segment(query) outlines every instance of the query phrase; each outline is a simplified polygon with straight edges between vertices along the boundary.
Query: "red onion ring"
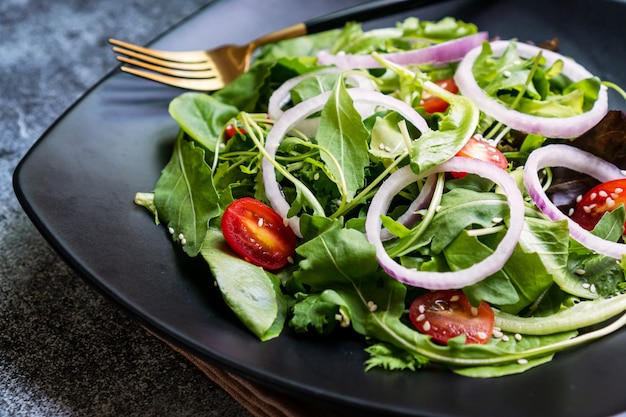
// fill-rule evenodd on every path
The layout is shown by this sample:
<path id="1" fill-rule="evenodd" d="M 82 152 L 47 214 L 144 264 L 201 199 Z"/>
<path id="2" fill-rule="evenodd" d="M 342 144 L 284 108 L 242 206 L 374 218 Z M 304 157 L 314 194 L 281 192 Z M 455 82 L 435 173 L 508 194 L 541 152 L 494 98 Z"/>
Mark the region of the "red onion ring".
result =
<path id="1" fill-rule="evenodd" d="M 420 216 L 416 212 L 427 207 L 434 193 L 437 181 L 437 175 L 433 175 L 427 178 L 417 198 L 410 204 L 405 213 L 404 213 L 397 218 L 397 222 L 407 226 L 414 224 Z M 384 241 L 394 238 L 394 236 L 388 230 L 384 229 L 381 232 L 381 239 Z"/>
<path id="2" fill-rule="evenodd" d="M 488 32 L 480 32 L 475 34 L 452 40 L 424 48 L 400 52 L 381 54 L 384 59 L 399 65 L 416 65 L 428 63 L 445 63 L 460 60 L 470 50 L 479 45 L 488 38 Z M 319 65 L 334 65 L 343 69 L 370 68 L 379 68 L 383 66 L 369 54 L 365 55 L 339 54 L 334 55 L 326 51 L 320 51 L 317 56 Z"/>
<path id="3" fill-rule="evenodd" d="M 302 120 L 314 113 L 321 110 L 327 102 L 331 92 L 329 91 L 304 101 L 290 109 L 286 110 L 281 117 L 277 120 L 266 138 L 265 149 L 270 157 L 274 158 L 277 150 L 284 136 Z M 355 88 L 346 90 L 355 102 L 367 103 L 378 106 L 382 106 L 397 112 L 420 131 L 423 132 L 429 129 L 428 124 L 418 112 L 409 105 L 397 99 L 379 92 Z M 262 169 L 263 181 L 266 195 L 273 209 L 277 211 L 283 218 L 287 218 L 290 206 L 283 194 L 277 181 L 274 165 L 265 157 L 262 162 Z M 301 237 L 298 215 L 288 219 L 288 223 L 296 235 Z"/>
<path id="4" fill-rule="evenodd" d="M 290 91 L 307 78 L 325 74 L 340 73 L 344 71 L 340 68 L 336 67 L 328 67 L 299 75 L 286 81 L 271 94 L 268 104 L 268 118 L 275 120 L 279 119 L 283 113 L 282 107 L 290 101 L 291 98 Z M 319 118 L 313 118 L 309 119 L 304 119 L 294 127 L 303 133 L 308 136 L 313 136 L 319 126 Z M 373 81 L 363 76 L 356 74 L 349 74 L 348 78 L 354 83 L 357 88 L 368 89 L 374 89 L 374 85 Z M 371 106 L 363 108 L 356 108 L 362 114 L 369 112 L 371 114 Z"/>
<path id="5" fill-rule="evenodd" d="M 572 238 L 584 246 L 598 253 L 619 259 L 626 253 L 626 244 L 622 244 L 608 241 L 596 236 L 584 229 L 558 209 L 548 198 L 541 185 L 537 172 L 545 167 L 562 167 L 574 170 L 589 175 L 602 182 L 624 177 L 624 173 L 616 166 L 587 152 L 569 145 L 555 144 L 540 148 L 532 152 L 526 162 L 524 169 L 524 184 L 532 200 L 541 211 L 552 220 L 567 220 Z"/>
<path id="6" fill-rule="evenodd" d="M 522 196 L 515 182 L 507 172 L 487 162 L 472 158 L 454 157 L 449 160 L 418 175 L 411 171 L 409 166 L 403 167 L 390 176 L 382 185 L 370 204 L 366 220 L 366 234 L 368 239 L 376 248 L 376 256 L 381 267 L 392 277 L 408 285 L 434 290 L 439 289 L 452 289 L 461 288 L 478 282 L 501 269 L 512 253 L 519 239 L 524 223 L 524 205 Z M 447 272 L 420 271 L 413 269 L 406 268 L 391 258 L 387 253 L 380 238 L 382 221 L 380 216 L 386 214 L 388 210 L 393 197 L 405 187 L 413 182 L 439 172 L 469 172 L 488 178 L 498 185 L 507 197 L 509 205 L 510 215 L 508 230 L 492 255 L 464 270 Z"/>
<path id="7" fill-rule="evenodd" d="M 527 133 L 539 134 L 551 138 L 576 138 L 597 124 L 606 114 L 608 110 L 608 96 L 606 86 L 601 86 L 598 98 L 590 110 L 582 114 L 564 118 L 554 118 L 529 115 L 510 109 L 489 96 L 478 85 L 472 73 L 472 66 L 483 48 L 477 47 L 467 53 L 460 63 L 454 77 L 456 83 L 462 95 L 466 96 L 475 101 L 481 111 L 513 129 Z M 531 45 L 518 42 L 517 46 L 520 57 L 529 58 L 535 56 L 541 51 L 546 60 L 548 67 L 558 60 L 564 61 L 563 73 L 575 82 L 593 76 L 589 71 L 571 59 L 560 54 Z M 494 55 L 502 54 L 509 45 L 511 41 L 495 41 L 490 43 Z"/>

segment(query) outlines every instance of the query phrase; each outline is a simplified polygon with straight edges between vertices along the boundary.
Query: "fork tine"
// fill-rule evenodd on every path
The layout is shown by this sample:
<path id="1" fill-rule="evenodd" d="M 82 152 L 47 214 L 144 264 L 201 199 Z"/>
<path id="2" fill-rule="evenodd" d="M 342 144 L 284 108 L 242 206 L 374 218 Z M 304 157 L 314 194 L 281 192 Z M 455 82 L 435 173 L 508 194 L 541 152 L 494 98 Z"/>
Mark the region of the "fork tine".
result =
<path id="1" fill-rule="evenodd" d="M 202 51 L 166 51 L 147 48 L 111 38 L 107 41 L 112 44 L 123 48 L 129 50 L 169 61 L 186 62 L 190 63 L 193 62 L 201 62 L 206 61 L 206 54 Z"/>
<path id="2" fill-rule="evenodd" d="M 175 87 L 189 90 L 204 91 L 214 91 L 224 87 L 224 84 L 222 80 L 218 78 L 204 79 L 198 79 L 182 78 L 146 71 L 124 66 L 120 67 L 120 69 L 125 72 L 150 80 Z"/>
<path id="3" fill-rule="evenodd" d="M 146 69 L 171 76 L 185 78 L 196 78 L 194 79 L 206 78 L 210 79 L 215 78 L 220 74 L 213 70 L 193 71 L 183 70 L 168 68 L 124 57 L 125 56 L 118 56 L 117 59 L 122 62 L 142 68 Z"/>
<path id="4" fill-rule="evenodd" d="M 117 53 L 128 56 L 160 66 L 185 70 L 197 71 L 202 70 L 208 70 L 214 68 L 214 63 L 208 60 L 208 55 L 204 62 L 182 62 L 167 60 L 165 60 L 148 55 L 143 54 L 130 50 L 118 47 L 113 47 L 112 50 Z"/>

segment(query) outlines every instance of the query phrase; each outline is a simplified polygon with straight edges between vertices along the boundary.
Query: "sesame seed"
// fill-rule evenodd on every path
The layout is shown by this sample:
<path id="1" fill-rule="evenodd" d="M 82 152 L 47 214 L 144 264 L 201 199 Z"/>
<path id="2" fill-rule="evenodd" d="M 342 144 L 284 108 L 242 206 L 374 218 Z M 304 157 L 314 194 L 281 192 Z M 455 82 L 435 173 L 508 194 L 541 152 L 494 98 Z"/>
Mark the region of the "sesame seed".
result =
<path id="1" fill-rule="evenodd" d="M 504 72 L 503 70 L 503 75 L 505 78 L 509 78 L 512 75 L 510 71 L 506 70 Z"/>
<path id="2" fill-rule="evenodd" d="M 287 218 L 283 218 L 283 225 L 286 227 L 290 226 L 289 225 L 289 220 Z"/>
<path id="3" fill-rule="evenodd" d="M 504 342 L 508 342 L 509 341 L 509 337 L 507 335 L 503 335 L 502 338 L 502 339 Z"/>
<path id="4" fill-rule="evenodd" d="M 498 154 L 493 154 L 495 155 L 492 155 L 490 159 L 495 162 L 499 162 L 500 158 Z"/>
<path id="5" fill-rule="evenodd" d="M 620 198 L 619 197 L 619 193 L 615 192 L 611 193 L 611 198 L 616 199 Z"/>
<path id="6" fill-rule="evenodd" d="M 517 362 L 518 364 L 523 365 L 528 363 L 528 361 L 529 360 L 521 358 L 523 359 L 518 359 Z"/>
<path id="7" fill-rule="evenodd" d="M 594 284 L 591 284 L 589 290 L 591 291 L 589 292 L 596 293 L 596 288 Z"/>
<path id="8" fill-rule="evenodd" d="M 495 330 L 495 328 L 494 327 L 493 336 L 493 337 L 498 338 L 502 338 L 504 334 L 499 330 Z"/>
<path id="9" fill-rule="evenodd" d="M 173 235 L 175 232 L 175 231 L 173 227 L 169 227 L 168 230 L 168 232 L 171 234 L 169 235 Z"/>
<path id="10" fill-rule="evenodd" d="M 590 288 L 590 284 L 588 283 L 583 283 L 582 286 L 583 288 L 588 289 Z"/>
<path id="11" fill-rule="evenodd" d="M 287 260 L 290 264 L 294 264 L 294 260 L 293 257 L 289 256 L 288 256 Z"/>
<path id="12" fill-rule="evenodd" d="M 493 219 L 492 217 L 492 222 L 495 223 L 499 223 L 503 221 L 503 218 L 499 217 L 494 217 Z"/>
<path id="13" fill-rule="evenodd" d="M 425 311 L 425 306 L 422 304 L 421 303 L 418 307 L 418 311 L 421 313 L 424 313 Z"/>
<path id="14" fill-rule="evenodd" d="M 597 205 L 595 203 L 587 206 L 583 206 L 583 211 L 584 209 L 585 213 L 590 213 Z"/>
<path id="15" fill-rule="evenodd" d="M 576 197 L 576 201 L 577 203 L 581 201 L 582 199 L 582 195 L 579 195 Z"/>
<path id="16" fill-rule="evenodd" d="M 457 295 L 453 295 L 450 299 L 451 302 L 455 302 L 459 300 L 461 298 Z"/>
<path id="17" fill-rule="evenodd" d="M 425 316 L 424 314 L 420 314 L 416 319 L 416 321 L 419 321 L 417 322 L 425 320 Z"/>
<path id="18" fill-rule="evenodd" d="M 600 191 L 599 191 L 598 195 L 601 197 L 606 198 L 608 195 L 606 191 L 602 190 Z"/>
<path id="19" fill-rule="evenodd" d="M 568 212 L 568 216 L 570 217 L 572 216 L 574 212 L 574 208 L 570 208 Z"/>
<path id="20" fill-rule="evenodd" d="M 385 145 L 382 143 L 379 144 L 379 149 L 382 150 L 386 149 L 385 148 Z"/>
<path id="21" fill-rule="evenodd" d="M 258 220 L 257 225 L 258 223 L 258 227 L 263 227 L 264 223 L 264 219 L 260 217 Z"/>
<path id="22" fill-rule="evenodd" d="M 431 325 L 430 325 L 429 321 L 425 321 L 423 325 L 423 330 L 427 332 L 428 331 L 431 329 Z"/>
<path id="23" fill-rule="evenodd" d="M 317 181 L 318 179 L 319 181 L 320 175 L 319 173 L 315 173 L 313 178 L 315 178 L 313 179 Z"/>
<path id="24" fill-rule="evenodd" d="M 606 204 L 608 208 L 612 208 L 616 204 L 614 199 L 607 197 L 606 202 Z"/>
<path id="25" fill-rule="evenodd" d="M 389 153 L 393 152 L 392 151 L 391 147 L 387 146 L 385 146 L 385 151 Z"/>
<path id="26" fill-rule="evenodd" d="M 180 244 L 184 246 L 184 244 L 185 246 L 187 242 L 185 238 L 181 239 L 180 240 Z"/>
<path id="27" fill-rule="evenodd" d="M 184 236 L 181 232 L 178 236 L 178 240 L 182 241 L 183 240 L 186 238 Z"/>
<path id="28" fill-rule="evenodd" d="M 518 333 L 517 332 L 514 336 L 515 340 L 520 341 L 521 341 L 522 337 L 522 335 Z"/>
<path id="29" fill-rule="evenodd" d="M 585 274 L 586 271 L 583 269 L 576 269 L 575 272 L 577 275 L 581 275 L 581 276 Z"/>
<path id="30" fill-rule="evenodd" d="M 479 339 L 484 340 L 488 338 L 488 337 L 487 333 L 480 331 L 476 333 L 476 335 Z"/>
<path id="31" fill-rule="evenodd" d="M 472 306 L 470 310 L 473 317 L 474 315 L 474 317 L 478 316 L 478 308 L 473 306 Z"/>
<path id="32" fill-rule="evenodd" d="M 622 193 L 623 191 L 624 190 L 620 187 L 616 187 L 618 188 L 615 188 L 614 192 L 618 194 Z"/>
<path id="33" fill-rule="evenodd" d="M 376 304 L 372 301 L 368 301 L 368 303 L 367 304 L 370 311 L 373 312 L 377 310 L 377 304 Z"/>

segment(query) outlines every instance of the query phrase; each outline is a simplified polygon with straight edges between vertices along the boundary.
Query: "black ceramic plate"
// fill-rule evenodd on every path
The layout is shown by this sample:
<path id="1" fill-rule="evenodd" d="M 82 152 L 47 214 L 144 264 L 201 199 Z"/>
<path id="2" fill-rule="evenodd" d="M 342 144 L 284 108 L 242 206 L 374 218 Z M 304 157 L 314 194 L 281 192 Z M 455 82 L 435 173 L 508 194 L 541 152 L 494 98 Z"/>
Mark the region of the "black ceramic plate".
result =
<path id="1" fill-rule="evenodd" d="M 294 337 L 288 334 L 262 344 L 234 319 L 213 287 L 206 267 L 176 251 L 162 227 L 155 226 L 149 213 L 133 204 L 135 191 L 151 191 L 170 154 L 177 127 L 167 114 L 167 102 L 181 91 L 115 72 L 94 87 L 51 127 L 26 156 L 15 173 L 15 190 L 26 212 L 49 242 L 86 280 L 152 330 L 190 352 L 240 374 L 282 390 L 323 403 L 347 407 L 360 413 L 423 416 L 608 416 L 626 411 L 624 380 L 626 373 L 626 331 L 575 350 L 559 353 L 553 362 L 520 375 L 484 380 L 461 377 L 445 371 L 427 371 L 411 373 L 363 372 L 364 343 L 359 337 L 340 337 L 324 340 Z M 413 12 L 423 19 L 436 19 L 449 15 L 477 23 L 479 27 L 503 38 L 538 41 L 559 37 L 563 53 L 573 56 L 598 76 L 626 87 L 626 24 L 626 3 L 614 1 L 575 1 L 523 0 L 486 2 L 452 1 Z M 231 0 L 214 3 L 162 36 L 154 45 L 166 49 L 198 49 L 224 43 L 240 43 L 277 28 L 355 4 L 358 0 L 321 0 L 302 2 L 287 0 Z M 367 25 L 390 25 L 403 16 L 396 16 Z M 612 94 L 612 107 L 623 109 L 623 104 Z"/>

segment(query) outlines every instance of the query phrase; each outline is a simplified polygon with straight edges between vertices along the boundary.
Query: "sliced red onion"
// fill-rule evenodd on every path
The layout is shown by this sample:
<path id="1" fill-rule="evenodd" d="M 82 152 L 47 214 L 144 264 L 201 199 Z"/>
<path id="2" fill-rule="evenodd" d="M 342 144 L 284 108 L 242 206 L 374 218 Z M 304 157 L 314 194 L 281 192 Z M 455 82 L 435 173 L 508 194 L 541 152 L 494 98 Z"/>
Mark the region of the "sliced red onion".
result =
<path id="1" fill-rule="evenodd" d="M 371 202 L 366 221 L 366 234 L 368 239 L 376 248 L 377 259 L 383 269 L 391 276 L 399 281 L 412 286 L 435 290 L 440 289 L 458 289 L 478 282 L 501 269 L 512 253 L 519 239 L 524 224 L 524 205 L 522 196 L 515 182 L 507 172 L 487 162 L 472 158 L 454 157 L 449 160 L 418 175 L 413 172 L 409 166 L 403 167 L 390 176 L 381 186 Z M 507 197 L 509 206 L 510 218 L 508 229 L 506 233 L 492 255 L 464 270 L 445 272 L 419 271 L 405 267 L 394 260 L 387 253 L 380 238 L 382 221 L 380 216 L 386 214 L 395 195 L 408 185 L 418 180 L 440 172 L 470 172 L 489 179 L 498 185 Z"/>
<path id="2" fill-rule="evenodd" d="M 405 213 L 404 213 L 397 218 L 397 222 L 398 222 L 406 226 L 409 226 L 413 224 L 418 220 L 419 216 L 416 212 L 427 207 L 434 193 L 437 181 L 437 175 L 432 175 L 426 179 L 421 191 L 417 197 L 409 206 Z M 381 239 L 384 241 L 389 240 L 394 237 L 388 230 L 384 229 L 381 232 Z"/>
<path id="3" fill-rule="evenodd" d="M 284 136 L 296 126 L 299 122 L 312 114 L 321 110 L 327 102 L 331 92 L 329 91 L 304 101 L 290 109 L 286 110 L 276 122 L 267 136 L 265 147 L 270 157 L 274 158 L 277 150 Z M 347 90 L 354 102 L 364 103 L 383 107 L 397 112 L 420 131 L 425 132 L 429 128 L 427 123 L 419 113 L 409 105 L 397 99 L 379 92 L 353 88 Z M 272 163 L 265 157 L 262 162 L 263 180 L 266 195 L 271 205 L 283 218 L 287 218 L 290 207 L 282 192 L 276 178 L 276 173 Z M 301 237 L 298 215 L 288 219 L 289 225 L 296 234 Z"/>
<path id="4" fill-rule="evenodd" d="M 277 89 L 271 94 L 268 104 L 268 118 L 275 120 L 279 119 L 283 113 L 282 109 L 291 99 L 291 90 L 303 81 L 311 77 L 325 74 L 340 73 L 344 71 L 340 68 L 334 67 L 327 67 L 294 77 L 286 81 Z M 319 126 L 319 117 L 314 118 L 305 118 L 294 127 L 307 136 L 313 137 Z M 358 88 L 373 90 L 375 85 L 372 80 L 364 76 L 357 74 L 349 74 L 347 78 L 350 80 L 350 84 Z M 360 114 L 367 115 L 373 113 L 372 105 L 356 107 Z"/>
<path id="5" fill-rule="evenodd" d="M 475 34 L 452 40 L 424 48 L 400 52 L 381 54 L 382 57 L 391 62 L 401 65 L 416 65 L 428 63 L 432 63 L 437 64 L 451 62 L 460 60 L 470 50 L 479 45 L 488 38 L 488 32 L 480 32 Z M 317 56 L 319 65 L 334 65 L 343 69 L 370 68 L 380 68 L 381 64 L 368 54 L 361 55 L 343 54 L 332 55 L 327 51 L 320 51 Z"/>
<path id="6" fill-rule="evenodd" d="M 576 138 L 597 124 L 606 114 L 608 110 L 608 96 L 606 86 L 601 86 L 598 97 L 592 109 L 582 114 L 564 118 L 528 115 L 509 108 L 489 96 L 478 85 L 473 75 L 472 70 L 473 64 L 483 49 L 479 46 L 468 52 L 458 66 L 454 79 L 462 95 L 466 96 L 474 100 L 481 111 L 513 129 L 527 133 L 539 134 L 551 138 Z M 563 74 L 575 82 L 594 76 L 582 66 L 571 59 L 555 52 L 524 43 L 517 43 L 519 56 L 526 59 L 531 58 L 541 52 L 548 66 L 559 60 L 564 61 Z M 509 45 L 511 41 L 495 41 L 490 43 L 494 55 L 501 55 Z"/>
<path id="7" fill-rule="evenodd" d="M 624 178 L 624 173 L 616 166 L 583 150 L 568 145 L 554 144 L 537 149 L 531 153 L 524 167 L 524 184 L 531 198 L 539 209 L 552 220 L 567 220 L 572 238 L 584 246 L 598 253 L 619 259 L 626 253 L 626 245 L 608 241 L 594 235 L 569 218 L 554 205 L 547 196 L 542 187 L 537 172 L 542 169 L 548 167 L 562 167 L 574 170 L 589 175 L 602 182 L 620 178 Z"/>

